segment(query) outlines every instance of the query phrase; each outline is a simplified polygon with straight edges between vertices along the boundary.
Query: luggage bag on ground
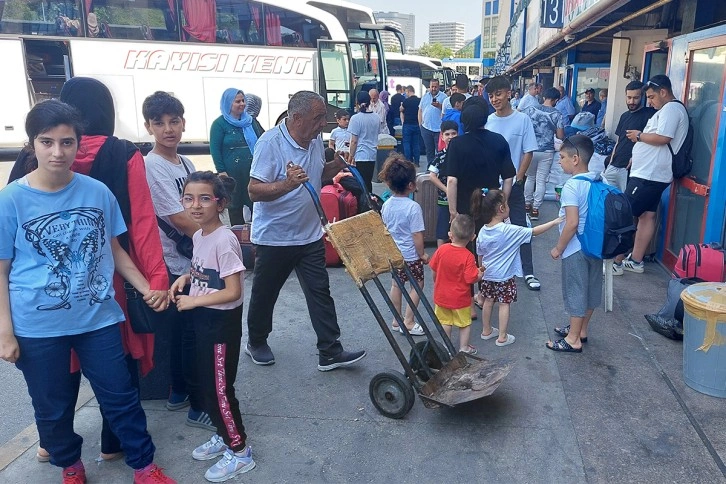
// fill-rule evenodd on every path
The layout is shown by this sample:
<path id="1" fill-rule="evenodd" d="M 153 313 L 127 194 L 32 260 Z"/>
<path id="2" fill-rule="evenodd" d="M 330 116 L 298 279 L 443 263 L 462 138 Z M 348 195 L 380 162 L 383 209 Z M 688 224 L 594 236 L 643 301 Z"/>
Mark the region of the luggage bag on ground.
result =
<path id="1" fill-rule="evenodd" d="M 329 221 L 333 222 L 346 219 L 357 214 L 358 204 L 356 196 L 338 183 L 323 186 L 320 196 L 320 201 L 324 212 Z M 330 242 L 325 238 L 325 257 L 327 266 L 340 266 L 342 262 L 337 252 Z"/>
<path id="2" fill-rule="evenodd" d="M 423 213 L 425 227 L 424 238 L 424 243 L 436 242 L 436 228 L 438 209 L 437 201 L 438 197 L 436 187 L 431 180 L 428 172 L 423 173 L 419 173 L 416 178 L 416 191 L 414 194 L 414 200 L 421 206 Z"/>
<path id="3" fill-rule="evenodd" d="M 725 261 L 726 253 L 720 245 L 716 244 L 687 244 L 680 250 L 678 258 L 673 270 L 673 276 L 676 278 L 682 278 L 697 277 L 707 282 L 726 282 L 726 276 Z"/>

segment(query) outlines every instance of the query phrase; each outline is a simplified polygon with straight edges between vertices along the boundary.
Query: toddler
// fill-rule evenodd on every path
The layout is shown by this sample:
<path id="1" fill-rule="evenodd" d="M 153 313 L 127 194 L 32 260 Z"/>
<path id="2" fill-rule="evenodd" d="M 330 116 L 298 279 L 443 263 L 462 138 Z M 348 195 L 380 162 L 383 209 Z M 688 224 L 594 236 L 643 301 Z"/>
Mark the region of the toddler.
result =
<path id="1" fill-rule="evenodd" d="M 496 346 L 504 346 L 514 343 L 515 337 L 507 332 L 507 328 L 511 303 L 517 300 L 517 289 L 515 277 L 523 277 L 522 266 L 519 249 L 522 244 L 530 243 L 533 236 L 542 234 L 561 222 L 564 218 L 559 218 L 533 228 L 523 227 L 506 222 L 510 211 L 504 192 L 500 190 L 490 190 L 485 188 L 471 196 L 471 214 L 477 214 L 484 224 L 477 237 L 476 248 L 481 263 L 486 269 L 481 285 L 481 295 L 484 299 L 482 314 L 483 326 L 482 339 L 487 340 L 497 337 Z M 499 302 L 499 328 L 492 328 L 491 323 L 491 316 L 495 302 Z"/>
<path id="2" fill-rule="evenodd" d="M 451 224 L 449 235 L 451 242 L 443 245 L 436 251 L 429 262 L 434 275 L 434 293 L 435 313 L 449 338 L 452 332 L 452 326 L 459 327 L 459 351 L 476 355 L 477 349 L 469 344 L 471 323 L 470 311 L 471 303 L 471 285 L 481 279 L 484 273 L 484 266 L 478 269 L 474 256 L 465 246 L 475 238 L 475 227 L 473 219 L 467 215 L 458 215 Z"/>
<path id="3" fill-rule="evenodd" d="M 419 204 L 408 197 L 416 188 L 416 168 L 414 164 L 407 160 L 400 153 L 392 153 L 385 162 L 379 176 L 387 185 L 393 195 L 384 203 L 381 213 L 383 221 L 404 257 L 406 263 L 420 287 L 424 286 L 423 264 L 428 263 L 428 256 L 424 250 L 424 242 L 423 233 L 425 229 L 422 210 Z M 424 335 L 424 331 L 418 323 L 414 323 L 414 314 L 412 308 L 408 308 L 405 314 L 401 311 L 402 303 L 402 293 L 397 284 L 393 280 L 390 295 L 396 309 L 403 318 L 404 323 L 410 334 L 416 336 Z M 412 288 L 409 293 L 413 302 L 417 307 L 419 300 L 418 293 Z M 410 280 L 402 269 L 396 272 L 404 283 Z M 403 332 L 395 317 L 391 329 Z"/>

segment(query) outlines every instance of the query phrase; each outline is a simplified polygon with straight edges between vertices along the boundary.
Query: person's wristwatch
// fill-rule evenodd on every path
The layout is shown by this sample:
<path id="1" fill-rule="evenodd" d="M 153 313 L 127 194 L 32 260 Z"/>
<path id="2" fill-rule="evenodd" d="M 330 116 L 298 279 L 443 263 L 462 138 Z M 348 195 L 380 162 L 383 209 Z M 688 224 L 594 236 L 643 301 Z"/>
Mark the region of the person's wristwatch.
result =
<path id="1" fill-rule="evenodd" d="M 515 179 L 515 180 L 514 184 L 520 186 L 524 185 L 524 179 Z"/>
<path id="2" fill-rule="evenodd" d="M 637 143 L 638 142 L 642 141 L 641 140 L 641 136 L 642 132 L 639 132 L 636 136 Z"/>

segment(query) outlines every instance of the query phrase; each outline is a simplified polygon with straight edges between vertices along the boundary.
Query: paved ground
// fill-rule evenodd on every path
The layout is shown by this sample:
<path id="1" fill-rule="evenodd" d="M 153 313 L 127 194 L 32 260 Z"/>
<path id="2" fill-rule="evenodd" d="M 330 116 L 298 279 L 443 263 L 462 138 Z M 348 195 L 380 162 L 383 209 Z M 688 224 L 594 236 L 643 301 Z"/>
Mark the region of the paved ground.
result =
<path id="1" fill-rule="evenodd" d="M 652 333 L 642 314 L 658 310 L 664 298 L 668 275 L 658 265 L 648 263 L 645 275 L 629 274 L 615 279 L 615 304 L 613 313 L 596 312 L 585 351 L 580 355 L 555 354 L 543 346 L 555 326 L 565 323 L 560 286 L 560 264 L 548 256 L 557 234 L 552 231 L 534 240 L 535 268 L 544 286 L 540 292 L 530 292 L 521 283 L 518 302 L 513 305 L 510 327 L 517 343 L 500 349 L 491 341 L 471 340 L 483 357 L 495 360 L 510 358 L 517 364 L 494 395 L 455 408 L 430 410 L 418 402 L 403 420 L 390 420 L 377 413 L 368 396 L 368 382 L 377 372 L 400 367 L 359 292 L 342 268 L 330 269 L 331 285 L 341 322 L 344 346 L 351 349 L 366 348 L 369 356 L 355 367 L 324 373 L 318 372 L 315 342 L 299 285 L 293 276 L 285 286 L 275 313 L 275 330 L 269 339 L 278 363 L 270 367 L 257 367 L 244 354 L 240 360 L 237 393 L 258 467 L 235 482 L 492 482 L 678 482 L 709 483 L 726 482 L 726 401 L 701 394 L 683 385 L 681 344 Z M 190 451 L 210 436 L 205 431 L 184 426 L 184 412 L 168 412 L 161 401 L 145 401 L 149 427 L 157 448 L 156 461 L 181 483 L 198 483 L 209 464 L 192 461 Z M 90 483 L 130 483 L 132 471 L 121 462 L 93 464 L 99 450 L 100 415 L 95 401 L 88 392 L 81 395 L 75 428 L 85 439 L 83 454 Z M 35 439 L 31 427 L 0 449 L 0 483 L 58 483 L 60 470 L 34 461 Z M 542 221 L 556 216 L 554 202 L 544 204 Z M 472 334 L 477 336 L 482 324 L 476 320 Z M 429 278 L 425 291 L 432 292 Z"/>

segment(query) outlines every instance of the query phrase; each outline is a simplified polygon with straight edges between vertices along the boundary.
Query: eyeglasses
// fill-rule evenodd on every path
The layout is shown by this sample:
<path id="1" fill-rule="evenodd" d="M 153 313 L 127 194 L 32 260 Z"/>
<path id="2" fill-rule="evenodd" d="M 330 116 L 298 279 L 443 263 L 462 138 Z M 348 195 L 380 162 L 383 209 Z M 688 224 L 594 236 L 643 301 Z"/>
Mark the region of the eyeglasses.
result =
<path id="1" fill-rule="evenodd" d="M 657 88 L 661 88 L 662 87 L 658 84 L 652 81 L 647 81 L 644 86 L 644 89 L 648 90 L 646 89 L 653 87 Z"/>
<path id="2" fill-rule="evenodd" d="M 198 197 L 198 199 L 190 195 L 186 195 L 180 199 L 180 201 L 184 208 L 190 208 L 195 204 L 195 200 L 202 207 L 209 207 L 215 204 L 219 199 L 219 198 L 206 195 L 202 195 Z"/>
<path id="3" fill-rule="evenodd" d="M 565 142 L 569 143 L 575 150 L 578 157 L 580 157 L 578 148 L 574 143 L 569 137 L 568 137 L 563 140 L 563 146 Z"/>

